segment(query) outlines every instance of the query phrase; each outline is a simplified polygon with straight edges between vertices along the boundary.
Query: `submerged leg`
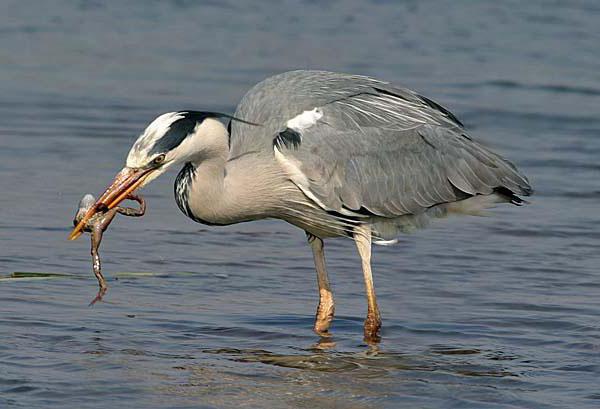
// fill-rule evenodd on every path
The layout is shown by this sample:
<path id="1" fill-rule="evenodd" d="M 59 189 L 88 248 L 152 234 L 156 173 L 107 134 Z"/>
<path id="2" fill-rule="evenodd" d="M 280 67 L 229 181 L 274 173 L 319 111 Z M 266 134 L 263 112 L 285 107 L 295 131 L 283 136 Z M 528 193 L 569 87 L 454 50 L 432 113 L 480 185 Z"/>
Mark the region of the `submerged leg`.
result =
<path id="1" fill-rule="evenodd" d="M 368 303 L 368 310 L 366 319 L 364 325 L 364 337 L 366 342 L 378 342 L 380 338 L 378 333 L 381 326 L 381 316 L 377 305 L 375 292 L 373 282 L 371 267 L 371 227 L 365 224 L 355 227 L 353 236 L 362 262 L 362 266 L 366 290 L 366 294 Z"/>
<path id="2" fill-rule="evenodd" d="M 306 231 L 308 243 L 311 247 L 317 274 L 317 278 L 319 290 L 319 302 L 315 318 L 314 331 L 321 336 L 329 336 L 328 330 L 334 315 L 334 301 L 325 265 L 324 250 L 323 240 L 307 232 Z"/>

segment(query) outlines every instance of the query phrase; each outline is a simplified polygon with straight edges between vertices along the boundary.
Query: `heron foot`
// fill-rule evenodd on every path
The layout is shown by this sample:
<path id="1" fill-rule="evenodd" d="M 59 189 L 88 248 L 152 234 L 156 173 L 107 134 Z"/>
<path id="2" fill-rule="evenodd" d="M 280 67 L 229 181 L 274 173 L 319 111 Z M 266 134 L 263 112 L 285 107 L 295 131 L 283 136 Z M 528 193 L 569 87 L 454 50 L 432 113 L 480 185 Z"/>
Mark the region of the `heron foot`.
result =
<path id="1" fill-rule="evenodd" d="M 331 335 L 328 331 L 334 316 L 335 307 L 332 292 L 325 289 L 321 289 L 320 292 L 319 303 L 316 314 L 314 328 L 313 327 L 314 332 L 321 336 L 326 337 Z"/>
<path id="2" fill-rule="evenodd" d="M 332 336 L 323 337 L 322 335 L 317 343 L 313 345 L 313 349 L 324 351 L 334 348 L 335 348 L 336 344 L 336 342 L 334 341 Z"/>
<path id="3" fill-rule="evenodd" d="M 364 323 L 364 339 L 366 343 L 370 344 L 375 343 L 379 343 L 381 339 L 379 333 L 381 326 L 381 318 L 379 312 L 374 313 L 369 311 L 367 315 L 366 319 Z"/>

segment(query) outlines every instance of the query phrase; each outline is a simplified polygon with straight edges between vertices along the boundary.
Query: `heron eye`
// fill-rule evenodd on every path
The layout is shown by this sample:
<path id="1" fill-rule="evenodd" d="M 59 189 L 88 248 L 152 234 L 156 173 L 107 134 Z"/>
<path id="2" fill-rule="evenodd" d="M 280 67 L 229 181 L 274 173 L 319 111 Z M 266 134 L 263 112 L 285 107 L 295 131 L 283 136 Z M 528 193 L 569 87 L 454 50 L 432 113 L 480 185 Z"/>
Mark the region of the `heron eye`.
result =
<path id="1" fill-rule="evenodd" d="M 163 163 L 165 159 L 165 154 L 161 154 L 159 155 L 153 159 L 152 163 L 155 165 L 159 165 Z"/>

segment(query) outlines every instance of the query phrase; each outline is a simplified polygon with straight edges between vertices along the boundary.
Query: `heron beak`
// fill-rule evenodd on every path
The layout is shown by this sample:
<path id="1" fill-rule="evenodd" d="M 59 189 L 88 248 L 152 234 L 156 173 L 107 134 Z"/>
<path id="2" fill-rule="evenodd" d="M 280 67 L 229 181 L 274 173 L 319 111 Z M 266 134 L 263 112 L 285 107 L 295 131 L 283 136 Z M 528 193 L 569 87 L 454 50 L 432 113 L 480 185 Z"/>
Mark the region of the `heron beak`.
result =
<path id="1" fill-rule="evenodd" d="M 68 240 L 75 240 L 82 234 L 83 228 L 89 219 L 94 216 L 97 212 L 108 210 L 113 208 L 126 199 L 129 194 L 136 190 L 155 169 L 137 168 L 133 168 L 125 167 L 115 176 L 114 180 L 92 207 L 88 210 L 84 216 L 71 232 Z"/>

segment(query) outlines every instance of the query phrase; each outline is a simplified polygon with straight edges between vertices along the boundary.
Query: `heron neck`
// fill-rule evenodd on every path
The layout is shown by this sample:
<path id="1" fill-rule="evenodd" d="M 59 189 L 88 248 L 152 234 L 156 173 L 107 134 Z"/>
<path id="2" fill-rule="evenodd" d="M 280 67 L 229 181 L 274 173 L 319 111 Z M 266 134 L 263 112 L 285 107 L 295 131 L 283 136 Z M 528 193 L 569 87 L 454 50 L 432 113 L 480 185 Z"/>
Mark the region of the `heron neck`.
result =
<path id="1" fill-rule="evenodd" d="M 273 183 L 267 184 L 263 182 L 277 180 L 267 160 L 260 160 L 254 155 L 247 155 L 229 160 L 223 154 L 210 158 L 206 158 L 198 162 L 189 164 L 193 169 L 190 182 L 187 188 L 187 204 L 190 215 L 183 210 L 189 217 L 201 223 L 223 225 L 264 218 L 273 215 L 273 206 L 277 204 L 272 193 L 277 190 Z"/>

